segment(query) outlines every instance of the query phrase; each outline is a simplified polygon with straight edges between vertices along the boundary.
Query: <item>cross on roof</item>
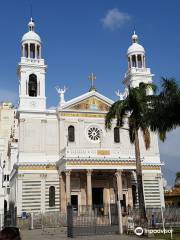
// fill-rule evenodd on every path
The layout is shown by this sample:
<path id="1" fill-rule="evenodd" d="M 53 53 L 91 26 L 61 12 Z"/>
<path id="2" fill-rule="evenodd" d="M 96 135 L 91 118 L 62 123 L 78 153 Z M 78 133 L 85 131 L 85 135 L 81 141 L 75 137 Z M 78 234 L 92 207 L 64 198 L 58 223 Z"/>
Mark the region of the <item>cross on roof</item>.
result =
<path id="1" fill-rule="evenodd" d="M 93 73 L 91 73 L 88 77 L 88 78 L 91 82 L 91 87 L 89 91 L 94 91 L 92 90 L 96 91 L 95 84 L 94 86 L 94 82 L 96 79 L 96 75 Z"/>

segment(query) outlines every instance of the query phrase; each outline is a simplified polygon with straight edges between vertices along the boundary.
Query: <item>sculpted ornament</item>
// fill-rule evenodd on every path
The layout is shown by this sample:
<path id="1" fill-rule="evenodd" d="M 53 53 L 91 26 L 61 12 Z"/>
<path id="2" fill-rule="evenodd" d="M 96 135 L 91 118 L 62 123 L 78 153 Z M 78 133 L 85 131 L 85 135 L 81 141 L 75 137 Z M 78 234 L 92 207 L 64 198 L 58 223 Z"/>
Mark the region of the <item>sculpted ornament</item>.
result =
<path id="1" fill-rule="evenodd" d="M 116 90 L 115 93 L 119 98 L 119 100 L 122 100 L 126 99 L 129 93 L 127 86 L 124 91 L 125 92 L 120 92 L 118 88 L 117 92 Z"/>
<path id="2" fill-rule="evenodd" d="M 55 87 L 56 90 L 58 94 L 60 99 L 59 102 L 59 107 L 63 106 L 65 103 L 64 94 L 66 93 L 67 89 L 64 85 L 64 88 L 63 89 L 59 87 Z"/>

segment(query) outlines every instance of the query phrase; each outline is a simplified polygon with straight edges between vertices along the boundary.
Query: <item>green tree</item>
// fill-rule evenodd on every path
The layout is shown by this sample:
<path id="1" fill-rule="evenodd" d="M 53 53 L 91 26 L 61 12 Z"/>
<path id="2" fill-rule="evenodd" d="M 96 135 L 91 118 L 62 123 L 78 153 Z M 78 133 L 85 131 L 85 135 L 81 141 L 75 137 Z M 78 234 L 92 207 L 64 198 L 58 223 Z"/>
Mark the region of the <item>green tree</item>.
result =
<path id="1" fill-rule="evenodd" d="M 155 131 L 159 133 L 159 137 L 163 142 L 166 138 L 166 134 L 177 127 L 180 126 L 180 89 L 179 85 L 176 80 L 172 78 L 168 79 L 166 78 L 162 78 L 162 83 L 161 90 L 159 94 L 155 96 L 152 102 L 151 101 L 152 105 L 148 114 L 149 123 L 152 131 Z"/>
<path id="2" fill-rule="evenodd" d="M 150 146 L 150 139 L 149 122 L 147 119 L 148 109 L 151 107 L 150 104 L 152 97 L 147 95 L 147 92 L 150 88 L 155 90 L 155 86 L 151 84 L 140 83 L 139 87 L 133 88 L 129 88 L 129 93 L 126 99 L 115 102 L 110 108 L 107 114 L 105 119 L 105 123 L 106 129 L 111 129 L 113 119 L 116 119 L 116 123 L 117 127 L 122 128 L 125 124 L 125 119 L 128 119 L 128 128 L 130 141 L 135 147 L 136 169 L 137 180 L 138 190 L 139 207 L 140 219 L 142 223 L 147 222 L 145 206 L 144 194 L 143 189 L 142 172 L 141 157 L 140 153 L 139 136 L 140 131 L 142 131 L 145 145 L 147 150 Z"/>

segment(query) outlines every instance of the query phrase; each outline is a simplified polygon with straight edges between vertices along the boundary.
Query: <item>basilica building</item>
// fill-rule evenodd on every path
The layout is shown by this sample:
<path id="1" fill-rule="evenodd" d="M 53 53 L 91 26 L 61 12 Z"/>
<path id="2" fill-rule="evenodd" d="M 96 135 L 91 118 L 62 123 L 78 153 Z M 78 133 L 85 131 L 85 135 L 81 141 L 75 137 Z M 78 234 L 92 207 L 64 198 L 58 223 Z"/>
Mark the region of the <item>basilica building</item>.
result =
<path id="1" fill-rule="evenodd" d="M 65 212 L 68 203 L 72 204 L 77 211 L 81 205 L 98 205 L 116 203 L 119 194 L 124 211 L 129 207 L 137 206 L 138 202 L 137 195 L 136 166 L 134 145 L 130 143 L 128 130 L 116 128 L 115 120 L 111 130 L 105 130 L 105 116 L 114 101 L 97 91 L 94 82 L 96 76 L 92 73 L 89 77 L 92 83 L 91 87 L 87 92 L 70 100 L 65 101 L 66 88 L 56 88 L 59 99 L 56 109 L 47 109 L 46 104 L 46 97 L 45 93 L 47 65 L 42 57 L 42 44 L 40 36 L 35 31 L 35 24 L 32 18 L 28 24 L 29 31 L 23 35 L 21 42 L 22 55 L 18 65 L 19 87 L 19 105 L 17 110 L 18 128 L 18 141 L 9 146 L 9 155 L 12 167 L 10 178 L 10 203 L 17 207 L 18 217 L 23 213 L 56 211 Z M 149 150 L 145 149 L 142 135 L 140 133 L 140 141 L 144 191 L 146 207 L 152 206 L 157 207 L 164 206 L 164 201 L 160 157 L 158 145 L 158 138 L 155 133 L 151 133 L 151 146 Z M 123 81 L 125 88 L 124 93 L 116 92 L 120 99 L 124 99 L 128 93 L 128 86 L 133 87 L 138 86 L 140 82 L 151 83 L 153 75 L 146 65 L 145 50 L 138 42 L 138 37 L 135 32 L 132 36 L 132 43 L 127 52 L 127 63 L 128 68 Z"/>

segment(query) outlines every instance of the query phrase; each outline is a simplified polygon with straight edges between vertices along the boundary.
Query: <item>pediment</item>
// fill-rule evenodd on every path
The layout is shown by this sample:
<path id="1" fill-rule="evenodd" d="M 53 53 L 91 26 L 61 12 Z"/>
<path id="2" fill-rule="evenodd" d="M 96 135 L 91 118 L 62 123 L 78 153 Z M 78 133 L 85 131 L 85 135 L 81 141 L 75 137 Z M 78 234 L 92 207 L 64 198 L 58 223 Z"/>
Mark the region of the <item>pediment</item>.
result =
<path id="1" fill-rule="evenodd" d="M 98 97 L 92 96 L 94 97 L 90 97 L 87 99 L 71 106 L 71 109 L 78 110 L 83 110 L 100 111 L 108 111 L 109 109 L 109 105 L 101 100 L 101 99 L 96 98 Z"/>
<path id="2" fill-rule="evenodd" d="M 108 111 L 110 106 L 112 105 L 113 101 L 100 94 L 96 92 L 88 92 L 88 93 L 76 98 L 69 101 L 65 103 L 65 104 L 62 108 L 62 109 L 67 110 L 75 110 L 80 111 L 78 110 L 85 111 L 100 111 L 104 112 Z"/>

